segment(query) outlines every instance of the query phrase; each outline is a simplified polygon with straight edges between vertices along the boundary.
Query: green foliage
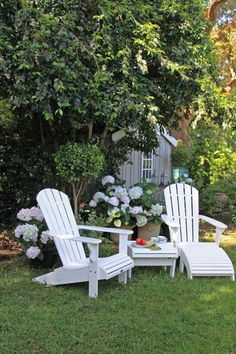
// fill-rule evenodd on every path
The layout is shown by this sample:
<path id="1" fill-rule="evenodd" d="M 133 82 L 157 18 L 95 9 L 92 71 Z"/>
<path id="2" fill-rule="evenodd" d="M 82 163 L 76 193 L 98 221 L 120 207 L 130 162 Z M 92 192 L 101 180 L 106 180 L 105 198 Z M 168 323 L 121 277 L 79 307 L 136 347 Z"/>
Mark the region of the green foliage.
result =
<path id="1" fill-rule="evenodd" d="M 223 179 L 221 179 L 216 182 L 212 184 L 207 185 L 201 192 L 200 206 L 203 211 L 210 215 L 212 215 L 217 212 L 225 213 L 236 214 L 236 174 L 229 174 L 229 176 Z"/>
<path id="2" fill-rule="evenodd" d="M 187 167 L 189 163 L 191 155 L 191 152 L 189 148 L 184 144 L 182 140 L 178 140 L 177 145 L 173 150 L 171 155 L 172 165 L 176 167 Z"/>
<path id="3" fill-rule="evenodd" d="M 227 127 L 223 128 L 217 124 L 212 122 L 207 122 L 201 121 L 196 127 L 191 130 L 191 134 L 192 156 L 190 164 L 191 171 L 191 175 L 199 188 L 205 187 L 209 184 L 215 183 L 221 180 L 224 180 L 230 176 L 235 175 L 236 171 L 235 131 Z"/>
<path id="4" fill-rule="evenodd" d="M 156 123 L 167 126 L 174 125 L 181 116 L 182 109 L 190 104 L 200 89 L 199 81 L 211 67 L 211 48 L 205 31 L 207 26 L 203 14 L 203 4 L 199 0 L 182 2 L 176 1 L 129 1 L 125 0 L 112 2 L 106 0 L 81 2 L 74 0 L 63 2 L 53 0 L 41 1 L 4 4 L 4 9 L 11 21 L 3 21 L 4 33 L 12 32 L 12 37 L 4 36 L 4 46 L 1 50 L 3 79 L 7 83 L 6 92 L 11 98 L 11 105 L 16 115 L 24 116 L 25 120 L 31 121 L 36 114 L 51 124 L 44 123 L 42 128 L 45 136 L 45 144 L 49 145 L 51 139 L 55 142 L 65 142 L 70 139 L 74 141 L 87 141 L 88 126 L 92 127 L 92 136 L 93 142 L 103 147 L 105 143 L 112 146 L 106 156 L 109 168 L 116 167 L 118 163 L 125 160 L 129 149 L 133 148 L 147 152 L 157 145 Z M 110 139 L 111 134 L 121 128 L 125 129 L 127 135 L 116 145 Z M 16 41 L 16 45 L 12 46 L 12 38 Z M 10 48 L 6 56 L 6 45 Z M 138 140 L 133 132 L 138 133 Z"/>
<path id="5" fill-rule="evenodd" d="M 41 146 L 33 146 L 30 135 L 21 140 L 19 134 L 14 130 L 10 130 L 8 133 L 4 132 L 0 135 L 0 208 L 0 227 L 7 224 L 14 223 L 15 217 L 18 209 L 32 205 L 32 201 L 35 201 L 35 197 L 42 187 L 46 185 L 50 186 L 55 185 L 55 176 L 53 168 L 53 162 L 50 154 L 42 150 Z"/>
<path id="6" fill-rule="evenodd" d="M 67 182 L 74 183 L 80 181 L 84 181 L 89 182 L 92 178 L 97 177 L 102 170 L 104 166 L 104 157 L 101 152 L 101 150 L 95 145 L 81 145 L 77 143 L 67 143 L 66 145 L 62 145 L 54 156 L 55 163 L 56 165 L 57 173 L 63 180 Z"/>
<path id="7" fill-rule="evenodd" d="M 176 0 L 157 1 L 131 0 L 112 1 L 102 0 L 92 0 L 80 2 L 76 0 L 62 1 L 51 0 L 13 1 L 2 0 L 0 7 L 0 99 L 8 100 L 14 123 L 14 134 L 18 135 L 19 145 L 43 152 L 38 154 L 38 163 L 43 165 L 45 154 L 49 156 L 56 152 L 59 146 L 69 142 L 97 144 L 101 149 L 106 159 L 106 172 L 118 174 L 119 165 L 126 160 L 131 148 L 147 152 L 157 146 L 156 125 L 175 126 L 181 118 L 183 109 L 195 104 L 199 111 L 201 107 L 197 104 L 200 92 L 204 101 L 210 101 L 211 97 L 204 85 L 204 78 L 218 77 L 214 72 L 214 56 L 206 31 L 208 25 L 204 19 L 203 8 L 206 2 L 198 0 L 181 2 Z M 116 143 L 111 140 L 112 133 L 121 129 L 125 132 L 125 136 Z M 9 169 L 4 178 L 17 181 L 14 170 Z M 38 174 L 38 186 L 45 182 L 43 174 Z M 216 110 L 216 100 L 209 105 L 209 112 Z M 223 118 L 225 113 L 224 109 L 218 108 L 216 114 Z M 30 160 L 27 168 L 34 170 L 35 163 Z M 8 113 L 5 111 L 3 121 L 9 121 Z M 33 193 L 29 184 L 26 195 Z M 1 139 L 1 145 L 6 145 L 8 140 Z M 9 127 L 4 127 L 9 137 Z"/>
<path id="8" fill-rule="evenodd" d="M 2 129 L 10 127 L 14 124 L 13 116 L 10 108 L 9 101 L 5 99 L 1 100 L 0 101 L 0 128 Z"/>

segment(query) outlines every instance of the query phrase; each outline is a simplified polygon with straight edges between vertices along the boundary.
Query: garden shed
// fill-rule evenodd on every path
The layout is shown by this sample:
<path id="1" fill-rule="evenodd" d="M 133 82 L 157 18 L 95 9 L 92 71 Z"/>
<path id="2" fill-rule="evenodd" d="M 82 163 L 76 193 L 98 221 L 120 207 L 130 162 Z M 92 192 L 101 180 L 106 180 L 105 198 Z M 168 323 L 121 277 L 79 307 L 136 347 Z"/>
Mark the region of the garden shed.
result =
<path id="1" fill-rule="evenodd" d="M 177 141 L 173 136 L 169 135 L 167 131 L 162 132 L 162 133 L 158 131 L 158 136 L 159 146 L 154 150 L 148 154 L 144 154 L 143 152 L 139 151 L 132 151 L 127 162 L 122 165 L 120 169 L 120 178 L 126 181 L 125 187 L 129 188 L 132 185 L 139 182 L 144 179 L 150 182 L 154 182 L 158 184 L 167 185 L 171 179 L 172 175 L 172 170 L 171 157 L 172 147 L 175 147 L 177 145 Z"/>

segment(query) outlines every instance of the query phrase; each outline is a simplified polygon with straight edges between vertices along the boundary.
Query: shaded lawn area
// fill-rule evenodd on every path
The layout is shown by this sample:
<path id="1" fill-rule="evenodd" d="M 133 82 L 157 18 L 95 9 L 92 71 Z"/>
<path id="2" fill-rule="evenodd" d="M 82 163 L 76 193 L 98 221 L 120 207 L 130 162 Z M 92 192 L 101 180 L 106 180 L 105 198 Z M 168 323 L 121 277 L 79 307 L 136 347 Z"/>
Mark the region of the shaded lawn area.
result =
<path id="1" fill-rule="evenodd" d="M 43 270 L 30 269 L 20 260 L 0 262 L 0 353 L 38 353 L 42 354 L 53 353 L 77 353 L 85 354 L 142 353 L 146 354 L 177 353 L 215 353 L 236 353 L 236 282 L 232 282 L 229 278 L 200 278 L 189 281 L 186 274 L 180 274 L 177 269 L 176 276 L 173 280 L 160 268 L 134 268 L 132 280 L 125 286 L 119 285 L 116 279 L 99 282 L 99 300 L 90 300 L 87 295 L 87 284 L 72 285 L 57 287 L 47 287 L 32 283 L 31 279 L 38 275 L 43 274 Z M 231 230 L 223 238 L 223 245 L 236 266 L 236 232 Z M 205 239 L 209 238 L 209 234 L 205 233 Z"/>

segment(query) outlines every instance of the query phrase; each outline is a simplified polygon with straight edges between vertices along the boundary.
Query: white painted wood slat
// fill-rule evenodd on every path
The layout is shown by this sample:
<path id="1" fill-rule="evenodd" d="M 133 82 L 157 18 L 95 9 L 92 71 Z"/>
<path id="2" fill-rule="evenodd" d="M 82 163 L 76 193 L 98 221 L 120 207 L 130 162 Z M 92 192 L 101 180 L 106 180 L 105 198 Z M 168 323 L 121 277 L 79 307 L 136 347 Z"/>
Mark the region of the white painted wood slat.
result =
<path id="1" fill-rule="evenodd" d="M 118 281 L 127 283 L 127 272 L 133 268 L 134 264 L 133 260 L 127 255 L 127 247 L 123 241 L 122 251 L 116 255 L 105 258 L 98 258 L 98 248 L 101 240 L 80 237 L 78 227 L 75 220 L 69 200 L 67 195 L 54 189 L 47 188 L 38 193 L 37 200 L 49 229 L 49 233 L 53 236 L 56 247 L 62 262 L 63 266 L 47 274 L 42 275 L 34 279 L 34 281 L 42 284 L 55 285 L 88 281 L 89 283 L 89 297 L 96 298 L 98 295 L 98 280 L 103 279 L 109 279 L 119 274 Z M 82 242 L 87 243 L 89 250 L 89 258 L 86 259 Z M 127 231 L 119 230 L 124 233 L 122 241 L 127 237 Z M 99 228 L 99 230 L 109 232 L 109 228 Z M 95 227 L 86 227 L 95 230 Z"/>
<path id="2" fill-rule="evenodd" d="M 186 216 L 187 234 L 186 241 L 189 242 L 193 242 L 193 233 L 194 235 L 193 226 L 193 202 L 192 198 L 191 187 L 187 185 L 186 184 L 184 189 L 185 191 L 185 196 L 186 212 Z"/>
<path id="3" fill-rule="evenodd" d="M 186 266 L 189 278 L 192 279 L 192 276 L 203 276 L 210 275 L 214 276 L 221 275 L 230 276 L 233 281 L 235 278 L 235 272 L 231 260 L 223 249 L 219 247 L 220 238 L 221 234 L 227 226 L 212 219 L 203 216 L 199 216 L 199 193 L 197 189 L 187 184 L 173 184 L 164 189 L 164 193 L 166 204 L 167 214 L 164 219 L 169 226 L 171 232 L 174 232 L 170 222 L 171 218 L 174 217 L 175 221 L 179 223 L 179 238 L 175 239 L 175 243 L 179 250 L 180 258 L 180 271 L 183 272 L 183 265 Z M 207 243 L 199 242 L 199 218 L 209 222 L 216 227 L 216 243 Z"/>
<path id="4" fill-rule="evenodd" d="M 184 184 L 178 184 L 176 185 L 177 191 L 176 196 L 178 205 L 179 221 L 180 226 L 181 230 L 181 242 L 186 242 L 188 237 L 189 237 L 189 229 L 187 229 L 186 221 L 186 212 L 185 199 L 186 201 L 185 195 Z"/>
<path id="5" fill-rule="evenodd" d="M 40 206 L 45 219 L 49 228 L 50 233 L 55 234 L 72 234 L 79 237 L 79 233 L 75 222 L 74 217 L 68 197 L 64 194 L 54 189 L 45 189 L 39 193 L 37 199 Z M 63 240 L 55 239 L 54 241 L 56 245 L 62 261 L 63 265 L 79 262 L 82 259 L 86 259 L 82 243 L 80 242 L 75 242 L 67 240 Z"/>

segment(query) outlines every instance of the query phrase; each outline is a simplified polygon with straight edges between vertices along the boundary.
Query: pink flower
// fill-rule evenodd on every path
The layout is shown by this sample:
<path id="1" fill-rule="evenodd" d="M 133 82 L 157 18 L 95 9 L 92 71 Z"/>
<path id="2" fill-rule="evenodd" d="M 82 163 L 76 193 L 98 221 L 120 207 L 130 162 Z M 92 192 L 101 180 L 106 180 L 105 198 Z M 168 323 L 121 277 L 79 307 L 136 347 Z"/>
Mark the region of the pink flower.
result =
<path id="1" fill-rule="evenodd" d="M 44 218 L 40 208 L 38 207 L 32 207 L 29 211 L 29 213 L 32 219 L 35 219 L 39 221 L 43 221 Z"/>
<path id="2" fill-rule="evenodd" d="M 30 209 L 28 208 L 22 208 L 17 214 L 17 218 L 22 221 L 30 221 L 31 219 L 30 213 Z"/>
<path id="3" fill-rule="evenodd" d="M 28 248 L 26 252 L 26 256 L 31 259 L 35 259 L 40 253 L 40 249 L 37 247 L 32 246 Z"/>
<path id="4" fill-rule="evenodd" d="M 33 219 L 35 219 L 39 221 L 43 221 L 44 218 L 42 213 L 40 209 L 41 208 L 35 207 L 31 207 L 33 208 L 28 209 L 30 208 L 21 209 L 17 214 L 17 218 L 22 221 L 29 221 Z"/>
<path id="5" fill-rule="evenodd" d="M 118 206 L 119 205 L 119 201 L 117 197 L 110 197 L 108 202 L 112 205 L 114 206 Z"/>

